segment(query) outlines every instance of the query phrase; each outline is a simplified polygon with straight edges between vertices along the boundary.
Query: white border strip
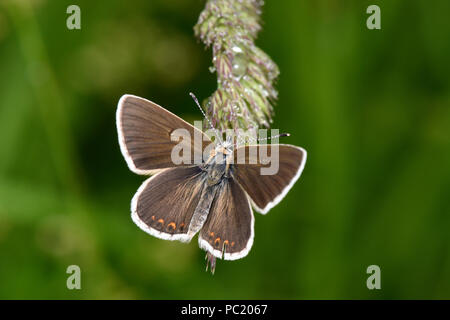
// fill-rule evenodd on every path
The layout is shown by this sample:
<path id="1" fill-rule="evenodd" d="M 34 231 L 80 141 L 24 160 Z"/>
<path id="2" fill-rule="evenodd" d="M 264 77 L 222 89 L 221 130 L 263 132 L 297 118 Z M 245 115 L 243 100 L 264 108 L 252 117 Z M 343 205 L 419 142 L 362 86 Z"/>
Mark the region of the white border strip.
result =
<path id="1" fill-rule="evenodd" d="M 140 194 L 144 191 L 147 186 L 151 181 L 160 174 L 156 174 L 144 181 L 136 193 L 133 197 L 131 203 L 131 217 L 134 223 L 141 229 L 147 233 L 155 237 L 166 240 L 178 240 L 182 242 L 188 242 L 193 238 L 185 234 L 171 234 L 162 232 L 155 229 L 149 226 L 143 221 L 139 217 L 137 213 L 137 205 Z"/>
<path id="2" fill-rule="evenodd" d="M 125 139 L 122 128 L 122 115 L 124 103 L 126 99 L 131 97 L 143 100 L 147 102 L 151 102 L 140 97 L 128 94 L 124 94 L 120 99 L 118 103 L 116 114 L 116 123 L 118 134 L 120 149 L 126 161 L 128 166 L 131 171 L 137 174 L 144 175 L 154 174 L 157 170 L 146 170 L 138 169 L 135 165 L 130 155 L 126 146 Z"/>

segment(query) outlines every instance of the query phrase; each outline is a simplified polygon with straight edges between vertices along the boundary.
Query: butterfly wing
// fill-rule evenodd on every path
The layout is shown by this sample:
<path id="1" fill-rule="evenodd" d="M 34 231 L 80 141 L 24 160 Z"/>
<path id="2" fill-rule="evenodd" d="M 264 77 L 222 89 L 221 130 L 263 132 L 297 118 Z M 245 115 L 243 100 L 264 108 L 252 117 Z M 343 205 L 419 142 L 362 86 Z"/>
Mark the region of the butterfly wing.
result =
<path id="1" fill-rule="evenodd" d="M 252 200 L 253 207 L 259 212 L 264 214 L 281 201 L 301 175 L 306 161 L 307 154 L 305 150 L 297 146 L 279 144 L 275 145 L 254 145 L 238 147 L 234 152 L 234 156 L 235 160 L 233 176 L 242 187 Z M 274 174 L 265 175 L 261 174 L 261 169 L 270 167 L 269 160 L 278 161 L 278 171 Z M 239 161 L 239 155 L 245 155 L 245 161 Z M 272 152 L 278 152 L 278 158 L 273 158 Z M 268 148 L 262 151 L 261 148 Z"/>
<path id="2" fill-rule="evenodd" d="M 201 195 L 204 184 L 204 179 L 202 170 L 196 166 L 191 167 L 179 167 L 166 169 L 146 180 L 141 186 L 133 198 L 132 203 L 132 219 L 142 230 L 156 237 L 167 240 L 179 240 L 187 243 L 191 238 L 188 234 L 189 225 Z"/>
<path id="3" fill-rule="evenodd" d="M 158 169 L 168 168 L 178 166 L 172 161 L 171 156 L 173 148 L 180 143 L 185 144 L 189 147 L 191 159 L 190 165 L 194 163 L 194 155 L 202 155 L 202 150 L 207 143 L 211 143 L 210 139 L 201 131 L 177 116 L 156 104 L 148 100 L 132 95 L 123 95 L 119 102 L 116 116 L 116 120 L 121 151 L 126 160 L 130 170 L 138 174 L 152 174 Z M 180 137 L 179 141 L 172 141 L 172 134 L 176 129 L 180 129 L 187 135 Z"/>
<path id="4" fill-rule="evenodd" d="M 246 256 L 250 250 L 253 243 L 254 233 L 254 217 L 249 200 L 244 191 L 232 178 L 221 180 L 217 188 L 216 196 L 212 204 L 207 218 L 199 234 L 199 246 L 213 255 L 218 258 L 223 258 L 226 260 L 235 260 Z"/>

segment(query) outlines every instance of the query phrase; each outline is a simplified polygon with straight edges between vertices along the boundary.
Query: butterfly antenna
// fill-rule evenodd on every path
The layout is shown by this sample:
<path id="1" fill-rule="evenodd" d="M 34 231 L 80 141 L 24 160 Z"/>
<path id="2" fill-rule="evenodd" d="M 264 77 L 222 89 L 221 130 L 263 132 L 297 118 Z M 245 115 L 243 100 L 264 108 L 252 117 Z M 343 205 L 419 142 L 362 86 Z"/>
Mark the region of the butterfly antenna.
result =
<path id="1" fill-rule="evenodd" d="M 284 133 L 280 134 L 268 137 L 262 138 L 258 138 L 257 141 L 265 141 L 271 139 L 282 137 L 290 136 L 290 134 L 288 133 Z M 252 139 L 254 139 L 253 137 Z"/>
<path id="2" fill-rule="evenodd" d="M 249 142 L 264 141 L 272 139 L 281 137 L 290 136 L 290 134 L 288 133 L 284 133 L 280 134 L 268 137 L 260 138 L 256 139 L 250 136 L 249 138 Z"/>
<path id="3" fill-rule="evenodd" d="M 219 134 L 219 131 L 213 126 L 211 121 L 210 120 L 206 115 L 199 103 L 198 100 L 195 95 L 191 92 L 190 91 L 190 95 L 193 99 L 200 110 L 204 117 L 208 122 L 210 126 L 210 128 L 214 130 L 217 136 L 221 143 L 223 143 L 223 142 Z"/>

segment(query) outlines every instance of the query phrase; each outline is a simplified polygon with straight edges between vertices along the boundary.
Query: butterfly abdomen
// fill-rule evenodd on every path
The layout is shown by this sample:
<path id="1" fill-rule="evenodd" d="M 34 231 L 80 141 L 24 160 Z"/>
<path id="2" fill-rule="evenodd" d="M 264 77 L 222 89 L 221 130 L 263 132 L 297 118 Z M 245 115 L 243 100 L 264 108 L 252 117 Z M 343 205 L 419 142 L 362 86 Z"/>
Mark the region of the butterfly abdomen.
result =
<path id="1" fill-rule="evenodd" d="M 205 185 L 200 196 L 200 200 L 195 210 L 189 225 L 189 229 L 188 233 L 189 237 L 192 237 L 201 229 L 207 218 L 213 201 L 217 190 L 217 185 L 209 186 L 205 181 Z"/>

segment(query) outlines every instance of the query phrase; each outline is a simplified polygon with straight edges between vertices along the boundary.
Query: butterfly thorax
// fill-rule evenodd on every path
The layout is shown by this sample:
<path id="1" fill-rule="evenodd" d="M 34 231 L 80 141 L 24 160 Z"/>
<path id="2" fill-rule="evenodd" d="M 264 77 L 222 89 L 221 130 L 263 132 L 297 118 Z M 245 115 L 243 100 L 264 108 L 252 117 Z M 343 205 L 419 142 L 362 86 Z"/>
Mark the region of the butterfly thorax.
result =
<path id="1" fill-rule="evenodd" d="M 222 179 L 230 176 L 230 172 L 232 169 L 230 162 L 232 155 L 232 151 L 227 146 L 219 145 L 212 151 L 208 160 L 204 164 L 202 169 L 207 172 L 207 185 L 212 186 L 218 184 Z"/>

